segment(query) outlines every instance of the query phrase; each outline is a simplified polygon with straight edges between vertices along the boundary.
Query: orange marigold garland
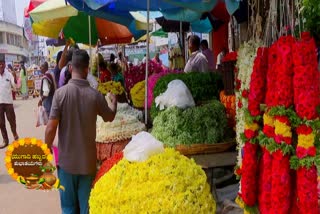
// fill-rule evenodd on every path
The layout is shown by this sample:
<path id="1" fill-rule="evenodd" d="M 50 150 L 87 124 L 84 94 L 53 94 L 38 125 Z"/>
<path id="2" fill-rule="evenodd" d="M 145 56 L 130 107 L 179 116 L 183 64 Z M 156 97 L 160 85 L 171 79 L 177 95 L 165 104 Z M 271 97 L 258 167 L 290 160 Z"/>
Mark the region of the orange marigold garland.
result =
<path id="1" fill-rule="evenodd" d="M 236 106 L 235 99 L 235 95 L 225 95 L 225 93 L 226 92 L 222 91 L 220 93 L 220 99 L 221 103 L 225 106 L 226 110 L 227 117 L 228 119 L 228 123 L 229 127 L 233 128 L 235 125 Z"/>
<path id="2" fill-rule="evenodd" d="M 309 33 L 303 33 L 300 40 L 295 43 L 293 52 L 294 58 L 294 103 L 297 114 L 302 120 L 312 120 L 314 121 L 319 119 L 319 115 L 317 112 L 317 108 L 320 104 L 319 81 L 319 72 L 317 69 L 316 46 L 314 41 L 311 37 Z M 297 160 L 301 160 L 293 167 L 297 168 L 297 181 L 296 185 L 297 189 L 297 199 L 296 201 L 299 213 L 308 214 L 318 213 L 317 184 L 317 171 L 315 166 L 316 146 L 315 148 L 316 131 L 312 127 L 306 124 L 302 124 L 297 128 L 298 140 L 296 151 Z"/>

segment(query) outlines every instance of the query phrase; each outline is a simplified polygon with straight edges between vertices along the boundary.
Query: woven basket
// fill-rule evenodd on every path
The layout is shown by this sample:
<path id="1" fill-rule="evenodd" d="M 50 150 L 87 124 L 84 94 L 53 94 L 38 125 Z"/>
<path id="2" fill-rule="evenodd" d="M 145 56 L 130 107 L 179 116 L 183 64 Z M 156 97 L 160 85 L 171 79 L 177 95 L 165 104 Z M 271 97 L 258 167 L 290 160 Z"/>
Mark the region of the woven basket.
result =
<path id="1" fill-rule="evenodd" d="M 112 157 L 115 153 L 120 152 L 124 149 L 127 144 L 131 141 L 131 137 L 130 139 L 123 140 L 110 143 L 105 142 L 107 143 L 96 142 L 97 154 L 97 158 L 99 161 L 103 161 L 108 159 Z"/>
<path id="2" fill-rule="evenodd" d="M 229 140 L 231 141 L 221 143 L 213 144 L 202 144 L 182 145 L 177 145 L 175 149 L 181 153 L 181 154 L 186 155 L 206 154 L 219 153 L 224 152 L 228 150 L 234 146 L 236 144 L 235 139 Z"/>
<path id="3" fill-rule="evenodd" d="M 230 61 L 222 63 L 222 76 L 225 93 L 225 95 L 234 95 L 234 72 L 236 61 Z"/>

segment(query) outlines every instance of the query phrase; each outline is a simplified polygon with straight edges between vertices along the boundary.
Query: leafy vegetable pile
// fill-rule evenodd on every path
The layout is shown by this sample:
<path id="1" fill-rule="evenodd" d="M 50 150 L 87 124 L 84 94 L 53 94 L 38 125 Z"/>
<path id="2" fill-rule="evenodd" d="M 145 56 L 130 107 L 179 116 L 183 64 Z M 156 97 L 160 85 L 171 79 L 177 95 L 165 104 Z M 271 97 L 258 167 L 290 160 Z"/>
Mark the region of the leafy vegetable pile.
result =
<path id="1" fill-rule="evenodd" d="M 214 99 L 218 99 L 219 93 L 223 87 L 222 84 L 222 80 L 220 75 L 216 73 L 203 73 L 194 72 L 190 73 L 169 74 L 159 79 L 157 82 L 153 92 L 155 98 L 166 91 L 168 84 L 173 80 L 179 79 L 183 81 L 189 89 L 195 101 L 195 102 L 206 101 Z M 160 110 L 155 106 L 154 102 L 151 109 L 151 117 L 154 118 L 157 116 Z"/>
<path id="2" fill-rule="evenodd" d="M 190 108 L 183 110 L 176 107 L 166 109 L 162 112 L 155 118 L 153 122 L 153 126 L 152 135 L 156 137 L 159 141 L 163 142 L 168 146 L 173 147 L 177 145 L 184 144 L 188 145 L 193 144 L 200 144 L 205 143 L 210 144 L 219 143 L 224 135 L 225 129 L 227 126 L 227 120 L 224 106 L 218 101 L 213 100 L 209 103 L 202 106 Z"/>

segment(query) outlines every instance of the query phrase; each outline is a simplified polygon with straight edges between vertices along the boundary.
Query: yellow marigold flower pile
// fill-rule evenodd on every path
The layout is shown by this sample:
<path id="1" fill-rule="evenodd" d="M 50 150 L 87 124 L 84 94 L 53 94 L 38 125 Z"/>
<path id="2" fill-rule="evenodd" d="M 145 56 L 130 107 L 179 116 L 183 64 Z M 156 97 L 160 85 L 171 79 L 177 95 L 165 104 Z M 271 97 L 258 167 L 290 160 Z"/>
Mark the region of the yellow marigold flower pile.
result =
<path id="1" fill-rule="evenodd" d="M 212 196 L 204 171 L 194 161 L 184 156 L 172 149 L 167 148 L 164 153 L 152 156 L 146 162 L 136 162 L 132 163 L 123 159 L 116 165 L 97 182 L 91 192 L 89 201 L 90 209 L 90 213 L 94 214 L 107 213 L 111 214 L 116 213 L 182 213 L 187 214 L 202 213 L 207 214 L 216 212 L 216 204 Z"/>
<path id="2" fill-rule="evenodd" d="M 99 83 L 98 87 L 98 91 L 105 95 L 109 92 L 116 95 L 120 95 L 124 93 L 124 88 L 121 84 L 120 82 L 110 81 L 103 83 Z"/>
<path id="3" fill-rule="evenodd" d="M 139 82 L 135 85 L 134 86 L 130 91 L 131 98 L 134 106 L 138 108 L 142 108 L 144 107 L 145 97 L 145 81 L 140 81 L 142 82 Z"/>

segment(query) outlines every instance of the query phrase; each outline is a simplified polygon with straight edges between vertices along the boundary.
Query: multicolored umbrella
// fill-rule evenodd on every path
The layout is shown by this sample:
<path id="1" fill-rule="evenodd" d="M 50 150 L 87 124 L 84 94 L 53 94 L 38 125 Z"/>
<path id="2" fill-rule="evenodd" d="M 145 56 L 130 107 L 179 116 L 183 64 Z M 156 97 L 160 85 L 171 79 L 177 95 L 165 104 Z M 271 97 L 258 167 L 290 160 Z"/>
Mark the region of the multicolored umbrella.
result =
<path id="1" fill-rule="evenodd" d="M 97 44 L 99 38 L 102 45 L 115 44 L 130 43 L 133 36 L 127 27 L 113 22 L 98 18 L 90 17 L 84 13 L 77 10 L 70 5 L 66 5 L 65 0 L 47 0 L 30 12 L 32 23 L 33 32 L 38 35 L 54 38 L 64 37 L 65 38 L 71 38 L 78 43 L 91 44 Z M 89 33 L 89 28 L 92 31 Z"/>

